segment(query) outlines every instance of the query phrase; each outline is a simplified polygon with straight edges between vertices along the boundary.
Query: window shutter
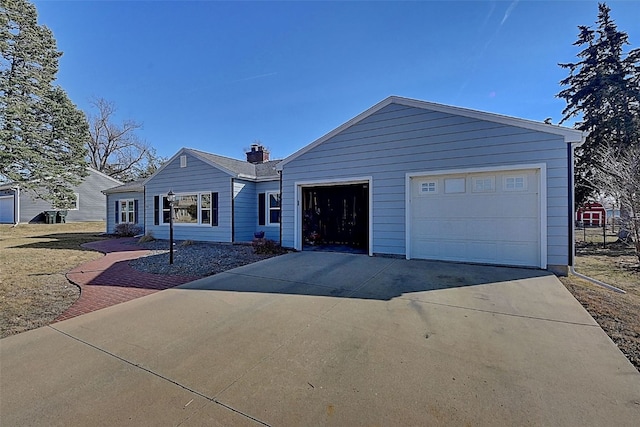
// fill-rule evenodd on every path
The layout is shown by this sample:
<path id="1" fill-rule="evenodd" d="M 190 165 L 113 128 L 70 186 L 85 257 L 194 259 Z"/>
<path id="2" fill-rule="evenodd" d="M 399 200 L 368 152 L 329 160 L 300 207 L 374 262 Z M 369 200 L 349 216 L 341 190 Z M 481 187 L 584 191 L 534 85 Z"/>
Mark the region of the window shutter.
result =
<path id="1" fill-rule="evenodd" d="M 218 193 L 216 192 L 212 192 L 211 195 L 211 225 L 214 226 L 218 226 Z"/>
<path id="2" fill-rule="evenodd" d="M 137 224 L 138 224 L 138 200 L 136 199 L 134 199 L 134 223 Z"/>
<path id="3" fill-rule="evenodd" d="M 258 205 L 259 215 L 259 225 L 265 225 L 266 223 L 266 202 L 265 193 L 259 193 L 258 197 L 259 207 Z"/>
<path id="4" fill-rule="evenodd" d="M 154 225 L 159 225 L 160 211 L 160 197 L 158 196 L 154 196 Z"/>
<path id="5" fill-rule="evenodd" d="M 116 200 L 115 203 L 115 224 L 118 224 L 119 222 L 119 200 Z"/>

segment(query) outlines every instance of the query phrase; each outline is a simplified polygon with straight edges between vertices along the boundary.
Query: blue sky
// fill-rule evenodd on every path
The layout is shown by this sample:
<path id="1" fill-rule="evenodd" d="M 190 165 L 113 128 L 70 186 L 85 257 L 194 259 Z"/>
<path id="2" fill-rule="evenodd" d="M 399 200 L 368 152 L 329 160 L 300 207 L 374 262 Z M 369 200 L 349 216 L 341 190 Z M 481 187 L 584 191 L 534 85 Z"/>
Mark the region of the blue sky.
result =
<path id="1" fill-rule="evenodd" d="M 102 97 L 117 104 L 119 119 L 132 118 L 145 124 L 139 135 L 167 158 L 184 146 L 242 159 L 245 148 L 258 139 L 271 150 L 272 158 L 283 158 L 325 134 L 391 94 L 541 121 L 550 116 L 556 124 L 561 118 L 564 100 L 554 98 L 566 73 L 557 63 L 576 61 L 578 25 L 596 25 L 597 1 L 301 2 L 129 1 L 35 1 L 40 23 L 52 28 L 62 55 L 57 81 L 81 109 L 88 111 L 91 97 Z M 608 1 L 618 29 L 628 32 L 632 48 L 640 46 L 640 1 Z"/>

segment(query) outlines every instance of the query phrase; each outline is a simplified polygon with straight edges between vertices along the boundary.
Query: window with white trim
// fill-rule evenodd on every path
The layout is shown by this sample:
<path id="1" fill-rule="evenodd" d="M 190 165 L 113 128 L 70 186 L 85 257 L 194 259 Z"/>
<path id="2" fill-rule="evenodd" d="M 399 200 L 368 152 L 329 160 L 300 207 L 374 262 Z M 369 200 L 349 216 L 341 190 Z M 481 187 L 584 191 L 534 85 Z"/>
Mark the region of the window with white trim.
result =
<path id="1" fill-rule="evenodd" d="M 524 191 L 527 189 L 527 185 L 526 176 L 521 175 L 519 176 L 506 176 L 504 179 L 504 191 Z"/>
<path id="2" fill-rule="evenodd" d="M 484 177 L 473 177 L 473 192 L 491 192 L 495 191 L 495 176 L 488 176 Z"/>
<path id="3" fill-rule="evenodd" d="M 268 192 L 266 193 L 267 225 L 280 225 L 281 207 L 281 196 L 279 192 Z"/>
<path id="4" fill-rule="evenodd" d="M 437 193 L 437 181 L 424 181 L 420 183 L 420 185 L 419 190 L 420 194 L 433 194 Z"/>
<path id="5" fill-rule="evenodd" d="M 205 193 L 190 193 L 176 194 L 173 209 L 173 219 L 174 225 L 190 224 L 199 225 L 209 225 L 218 226 L 218 193 L 213 193 L 207 192 Z M 162 222 L 169 225 L 170 219 L 171 206 L 166 196 L 162 196 Z"/>
<path id="6" fill-rule="evenodd" d="M 136 219 L 135 210 L 135 204 L 134 199 L 119 199 L 119 223 L 135 223 L 135 217 Z"/>
<path id="7" fill-rule="evenodd" d="M 458 193 L 465 193 L 466 182 L 465 178 L 449 178 L 444 180 L 444 184 L 445 190 L 443 191 L 447 194 Z"/>

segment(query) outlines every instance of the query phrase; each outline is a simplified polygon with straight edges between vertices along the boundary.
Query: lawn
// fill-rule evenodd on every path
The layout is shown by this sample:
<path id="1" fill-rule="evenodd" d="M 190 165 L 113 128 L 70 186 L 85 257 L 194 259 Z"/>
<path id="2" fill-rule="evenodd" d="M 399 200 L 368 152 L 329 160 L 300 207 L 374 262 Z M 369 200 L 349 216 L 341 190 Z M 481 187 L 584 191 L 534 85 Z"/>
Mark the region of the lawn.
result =
<path id="1" fill-rule="evenodd" d="M 92 222 L 90 223 L 73 223 L 49 225 L 43 224 L 22 224 L 16 227 L 8 225 L 0 225 L 0 338 L 49 324 L 79 298 L 79 289 L 65 278 L 65 273 L 81 263 L 102 257 L 98 252 L 81 249 L 80 244 L 101 239 L 98 235 L 106 230 L 104 222 Z"/>
<path id="2" fill-rule="evenodd" d="M 79 289 L 67 281 L 65 273 L 79 264 L 101 257 L 100 253 L 82 249 L 80 244 L 101 239 L 100 234 L 106 229 L 103 222 L 48 225 L 42 224 L 26 224 L 15 227 L 0 224 L 0 338 L 49 324 L 79 298 Z M 606 236 L 606 248 L 602 244 L 602 228 L 577 231 L 577 245 L 576 271 L 625 290 L 626 294 L 615 293 L 574 276 L 560 278 L 565 286 L 588 311 L 635 366 L 640 370 L 640 267 L 631 246 L 613 243 L 617 239 L 612 233 Z"/>
<path id="3" fill-rule="evenodd" d="M 619 348 L 636 367 L 640 372 L 640 266 L 631 245 L 615 243 L 616 237 L 611 233 L 606 236 L 607 244 L 603 245 L 602 229 L 577 230 L 575 270 L 578 272 L 624 290 L 626 294 L 616 293 L 574 276 L 560 279 L 575 297 L 587 310 Z"/>

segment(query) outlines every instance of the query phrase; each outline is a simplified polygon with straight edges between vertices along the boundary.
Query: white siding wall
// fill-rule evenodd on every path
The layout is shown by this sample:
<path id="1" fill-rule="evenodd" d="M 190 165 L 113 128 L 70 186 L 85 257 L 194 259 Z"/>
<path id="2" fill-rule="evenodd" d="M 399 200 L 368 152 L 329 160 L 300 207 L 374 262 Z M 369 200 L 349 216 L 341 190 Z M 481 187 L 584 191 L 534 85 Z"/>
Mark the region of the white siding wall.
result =
<path id="1" fill-rule="evenodd" d="M 294 195 L 296 181 L 331 179 L 352 177 L 373 176 L 373 253 L 405 254 L 405 173 L 410 172 L 434 171 L 449 169 L 537 163 L 547 163 L 548 211 L 548 265 L 567 265 L 568 202 L 567 197 L 567 147 L 562 137 L 506 125 L 395 104 L 391 104 L 312 149 L 284 166 L 283 175 L 283 245 L 292 247 L 294 243 Z"/>
<path id="2" fill-rule="evenodd" d="M 179 240 L 185 240 L 231 242 L 231 177 L 226 173 L 192 156 L 187 155 L 187 165 L 184 169 L 180 167 L 180 156 L 176 157 L 172 162 L 168 164 L 156 175 L 146 183 L 146 213 L 145 220 L 147 232 L 152 232 L 156 238 L 169 239 L 169 225 L 154 225 L 154 196 L 165 195 L 171 190 L 175 193 L 206 192 L 218 192 L 218 226 L 183 224 L 175 224 L 174 229 L 174 239 Z M 160 223 L 163 217 L 160 213 Z"/>

